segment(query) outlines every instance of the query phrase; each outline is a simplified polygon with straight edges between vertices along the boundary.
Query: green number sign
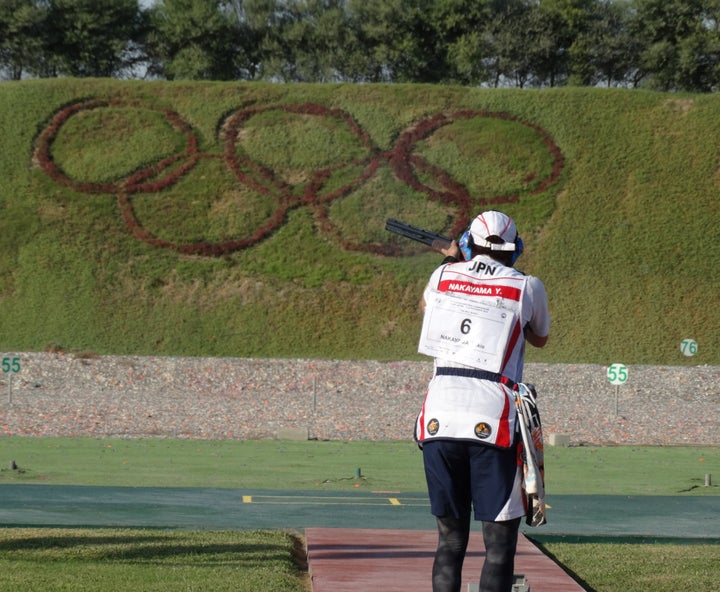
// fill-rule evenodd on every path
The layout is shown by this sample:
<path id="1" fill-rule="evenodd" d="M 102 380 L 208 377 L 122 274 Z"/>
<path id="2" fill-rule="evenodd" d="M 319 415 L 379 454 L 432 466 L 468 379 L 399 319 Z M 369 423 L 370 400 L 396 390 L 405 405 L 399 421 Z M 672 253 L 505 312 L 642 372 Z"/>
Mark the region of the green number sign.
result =
<path id="1" fill-rule="evenodd" d="M 20 372 L 21 366 L 19 357 L 13 357 L 7 356 L 3 357 L 0 365 L 3 373 L 10 374 L 14 374 Z"/>
<path id="2" fill-rule="evenodd" d="M 691 339 L 684 339 L 681 343 L 680 349 L 684 356 L 694 356 L 697 352 L 697 344 L 695 340 Z"/>
<path id="3" fill-rule="evenodd" d="M 610 366 L 607 371 L 607 377 L 610 383 L 614 385 L 618 385 L 622 384 L 626 382 L 628 378 L 628 370 L 625 365 L 616 363 Z"/>

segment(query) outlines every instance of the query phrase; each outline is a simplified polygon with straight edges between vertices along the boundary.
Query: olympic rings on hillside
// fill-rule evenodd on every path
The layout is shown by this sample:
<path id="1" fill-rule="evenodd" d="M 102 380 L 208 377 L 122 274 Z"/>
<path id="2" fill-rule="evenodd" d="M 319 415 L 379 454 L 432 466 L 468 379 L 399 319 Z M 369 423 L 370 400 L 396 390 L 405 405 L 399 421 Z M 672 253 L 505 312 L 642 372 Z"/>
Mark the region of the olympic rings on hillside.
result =
<path id="1" fill-rule="evenodd" d="M 563 166 L 563 155 L 547 132 L 538 126 L 507 113 L 472 110 L 438 113 L 424 118 L 399 133 L 392 148 L 383 152 L 352 115 L 344 110 L 310 103 L 261 106 L 233 111 L 220 122 L 219 152 L 200 152 L 198 139 L 190 124 L 174 111 L 153 108 L 139 101 L 91 99 L 70 104 L 57 111 L 35 141 L 34 160 L 44 172 L 58 183 L 84 194 L 109 194 L 115 196 L 125 225 L 131 235 L 151 245 L 195 255 L 220 256 L 250 247 L 269 237 L 284 224 L 290 211 L 302 207 L 313 208 L 320 230 L 335 237 L 343 248 L 389 255 L 401 253 L 399 246 L 390 243 L 351 241 L 343 238 L 341 230 L 330 220 L 329 205 L 351 194 L 371 179 L 381 166 L 389 166 L 396 178 L 416 192 L 453 210 L 454 223 L 448 234 L 457 235 L 467 225 L 475 210 L 485 205 L 515 202 L 521 197 L 541 193 L 557 181 Z M 266 218 L 243 235 L 220 239 L 178 240 L 148 228 L 134 201 L 148 195 L 162 195 L 197 168 L 202 160 L 220 160 L 236 186 L 267 200 Z M 467 125 L 484 119 L 500 120 L 521 126 L 539 137 L 549 154 L 550 172 L 543 176 L 533 170 L 524 171 L 520 189 L 494 195 L 474 196 L 467 186 L 437 164 L 420 148 L 443 128 L 455 124 Z M 113 172 L 114 180 L 79 179 L 81 167 L 56 162 L 53 149 L 64 126 L 76 116 L 93 112 L 99 114 L 100 125 L 112 124 L 112 109 L 140 113 L 147 124 L 157 126 L 158 147 L 152 163 L 134 162 L 132 150 Z M 342 148 L 328 145 L 322 165 L 313 170 L 302 170 L 301 180 L 283 178 L 282 172 L 254 158 L 242 145 L 254 118 L 279 115 L 326 121 L 343 137 Z"/>

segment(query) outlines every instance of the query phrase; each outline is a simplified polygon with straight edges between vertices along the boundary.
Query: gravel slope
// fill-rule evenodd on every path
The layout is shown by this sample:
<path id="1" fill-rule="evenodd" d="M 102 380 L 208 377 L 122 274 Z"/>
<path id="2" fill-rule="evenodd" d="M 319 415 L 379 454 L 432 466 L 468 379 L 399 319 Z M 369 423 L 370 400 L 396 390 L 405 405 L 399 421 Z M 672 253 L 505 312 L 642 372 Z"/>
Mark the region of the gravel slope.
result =
<path id="1" fill-rule="evenodd" d="M 431 362 L 393 362 L 274 359 L 129 357 L 125 356 L 80 357 L 61 353 L 20 353 L 21 370 L 17 375 L 0 374 L 0 435 L 116 437 L 174 437 L 196 439 L 246 439 L 267 438 L 307 432 L 309 438 L 339 440 L 409 440 L 432 368 Z M 524 379 L 537 385 L 546 441 L 555 433 L 569 437 L 570 444 L 717 445 L 720 419 L 720 367 L 671 367 L 629 366 L 629 382 L 617 388 L 607 383 L 605 366 L 596 365 L 527 364 Z"/>

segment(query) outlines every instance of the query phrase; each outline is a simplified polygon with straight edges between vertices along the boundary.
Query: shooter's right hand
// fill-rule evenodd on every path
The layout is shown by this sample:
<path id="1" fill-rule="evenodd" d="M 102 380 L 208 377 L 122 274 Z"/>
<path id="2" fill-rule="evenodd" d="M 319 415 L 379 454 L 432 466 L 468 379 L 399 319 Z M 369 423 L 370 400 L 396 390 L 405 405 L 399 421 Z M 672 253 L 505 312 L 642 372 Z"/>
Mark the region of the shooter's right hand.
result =
<path id="1" fill-rule="evenodd" d="M 454 239 L 447 248 L 440 248 L 439 251 L 444 255 L 455 259 L 458 261 L 464 261 L 464 256 L 463 258 L 459 245 Z"/>

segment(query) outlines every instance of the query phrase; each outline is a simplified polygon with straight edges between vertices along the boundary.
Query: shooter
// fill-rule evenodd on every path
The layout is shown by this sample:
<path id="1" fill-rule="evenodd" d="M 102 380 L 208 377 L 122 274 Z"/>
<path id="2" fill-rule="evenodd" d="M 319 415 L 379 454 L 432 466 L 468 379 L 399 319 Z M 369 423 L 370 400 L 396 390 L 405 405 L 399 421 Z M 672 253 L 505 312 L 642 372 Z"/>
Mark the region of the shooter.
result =
<path id="1" fill-rule="evenodd" d="M 434 372 L 416 422 L 415 437 L 422 449 L 432 514 L 437 517 L 438 541 L 432 571 L 432 592 L 460 592 L 462 567 L 470 534 L 471 516 L 482 523 L 485 557 L 479 584 L 479 592 L 512 592 L 514 563 L 520 521 L 528 512 L 523 486 L 522 462 L 517 462 L 520 445 L 514 389 L 522 381 L 525 341 L 536 347 L 544 347 L 549 335 L 550 319 L 544 285 L 538 278 L 524 274 L 513 267 L 524 248 L 513 220 L 499 211 L 486 211 L 477 216 L 458 242 L 442 237 L 448 245 L 434 247 L 447 257 L 431 276 L 422 301 L 424 313 L 419 352 L 435 357 Z"/>

